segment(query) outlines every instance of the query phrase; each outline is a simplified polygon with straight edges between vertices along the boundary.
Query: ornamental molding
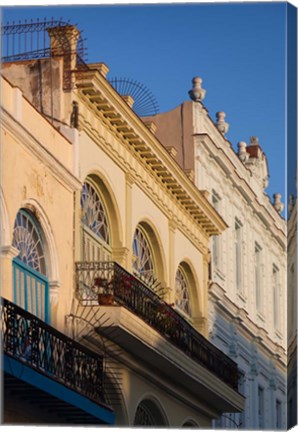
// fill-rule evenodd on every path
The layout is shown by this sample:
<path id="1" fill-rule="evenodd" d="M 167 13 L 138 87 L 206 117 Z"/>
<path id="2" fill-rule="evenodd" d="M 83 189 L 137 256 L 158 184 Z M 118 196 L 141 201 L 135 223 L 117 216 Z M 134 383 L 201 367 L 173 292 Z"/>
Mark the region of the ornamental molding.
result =
<path id="1" fill-rule="evenodd" d="M 215 306 L 215 311 L 213 315 L 219 313 L 225 321 L 229 322 L 236 319 L 238 320 L 237 328 L 237 332 L 242 335 L 244 339 L 249 340 L 256 338 L 258 347 L 267 355 L 274 355 L 278 353 L 282 365 L 286 366 L 286 358 L 285 349 L 279 344 L 278 344 L 271 338 L 266 330 L 261 328 L 250 319 L 247 311 L 242 308 L 240 308 L 223 292 L 224 290 L 212 283 L 209 290 L 209 302 Z"/>
<path id="2" fill-rule="evenodd" d="M 269 228 L 271 233 L 281 245 L 283 247 L 285 247 L 286 240 L 285 231 L 285 222 L 277 212 L 273 212 L 269 206 L 272 207 L 268 198 L 268 205 L 264 205 L 261 201 L 265 199 L 262 192 L 262 199 L 255 193 L 245 178 L 247 175 L 247 168 L 244 166 L 237 167 L 242 162 L 238 160 L 237 155 L 233 153 L 233 157 L 236 161 L 232 161 L 227 153 L 216 144 L 210 136 L 206 134 L 196 134 L 197 141 L 196 146 L 203 144 L 206 146 L 220 166 L 225 174 L 229 173 L 230 179 L 231 179 L 236 190 L 240 192 L 243 195 L 246 205 L 252 206 L 254 212 L 263 222 L 265 226 Z"/>
<path id="3" fill-rule="evenodd" d="M 136 185 L 147 195 L 164 214 L 168 219 L 178 214 L 175 218 L 177 225 L 182 233 L 188 238 L 190 242 L 204 254 L 208 252 L 208 239 L 202 227 L 192 219 L 187 211 L 175 201 L 173 196 L 169 195 L 169 192 L 165 190 L 165 187 L 156 181 L 156 179 L 148 169 L 146 166 L 142 173 L 137 173 L 134 169 L 129 150 L 127 153 L 127 159 L 124 163 L 124 158 L 119 156 L 119 152 L 113 148 L 113 144 L 110 144 L 104 141 L 102 137 L 104 134 L 104 126 L 99 124 L 97 128 L 93 128 L 83 127 L 85 133 L 94 141 L 98 144 L 102 151 L 106 153 L 108 148 L 109 152 L 108 155 L 122 170 L 126 169 L 134 180 Z M 115 146 L 122 145 L 117 139 Z"/>
<path id="4" fill-rule="evenodd" d="M 59 182 L 63 181 L 64 185 L 72 192 L 81 189 L 82 185 L 81 181 L 76 177 L 57 159 L 52 155 L 50 151 L 45 148 L 40 141 L 39 141 L 22 125 L 13 118 L 6 109 L 2 107 L 1 120 L 3 129 L 5 129 L 13 138 L 17 140 L 19 145 L 23 146 L 29 150 L 43 165 L 49 169 L 49 170 Z"/>
<path id="5" fill-rule="evenodd" d="M 1 257 L 13 260 L 13 259 L 19 255 L 19 251 L 18 249 L 11 245 L 3 245 L 2 247 L 1 245 L 0 251 Z"/>
<path id="6" fill-rule="evenodd" d="M 150 170 L 156 179 L 167 189 L 167 193 L 175 197 L 195 220 L 202 226 L 206 233 L 210 235 L 221 232 L 226 226 L 223 220 L 214 210 L 210 203 L 206 200 L 187 176 L 169 154 L 167 151 L 139 118 L 118 95 L 103 77 L 93 71 L 89 71 L 77 76 L 77 87 L 80 99 L 86 103 L 85 109 L 81 110 L 80 119 L 82 120 L 85 115 L 89 117 L 92 110 L 92 115 L 98 117 L 108 126 L 109 130 L 116 132 L 122 144 L 125 142 L 126 146 L 130 148 L 131 152 L 134 156 L 138 153 L 143 166 L 146 165 Z M 190 202 L 184 204 L 185 200 Z M 84 113 L 89 110 L 89 114 Z"/>
<path id="7" fill-rule="evenodd" d="M 50 299 L 50 306 L 54 308 L 58 304 L 60 288 L 61 286 L 61 282 L 56 280 L 54 281 L 50 281 L 49 283 L 50 291 L 49 289 Z"/>

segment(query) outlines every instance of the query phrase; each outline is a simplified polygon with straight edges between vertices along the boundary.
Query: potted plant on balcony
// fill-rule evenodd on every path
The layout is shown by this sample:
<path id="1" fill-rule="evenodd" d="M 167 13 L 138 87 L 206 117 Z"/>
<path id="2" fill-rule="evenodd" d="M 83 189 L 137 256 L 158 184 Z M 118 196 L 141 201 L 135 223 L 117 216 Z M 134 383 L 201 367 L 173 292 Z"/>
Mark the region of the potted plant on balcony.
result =
<path id="1" fill-rule="evenodd" d="M 132 275 L 128 274 L 123 274 L 121 278 L 120 287 L 120 291 L 122 299 L 130 302 L 132 297 L 132 290 L 134 278 Z"/>
<path id="2" fill-rule="evenodd" d="M 96 277 L 95 279 L 94 277 L 94 287 L 95 287 L 98 294 L 98 301 L 99 305 L 113 305 L 114 299 L 113 291 L 108 280 L 105 278 L 100 277 Z"/>
<path id="3" fill-rule="evenodd" d="M 160 304 L 158 307 L 158 319 L 159 325 L 163 331 L 165 336 L 171 339 L 175 337 L 178 337 L 180 325 L 180 323 L 178 319 L 171 308 L 173 304 L 169 305 L 165 304 Z"/>

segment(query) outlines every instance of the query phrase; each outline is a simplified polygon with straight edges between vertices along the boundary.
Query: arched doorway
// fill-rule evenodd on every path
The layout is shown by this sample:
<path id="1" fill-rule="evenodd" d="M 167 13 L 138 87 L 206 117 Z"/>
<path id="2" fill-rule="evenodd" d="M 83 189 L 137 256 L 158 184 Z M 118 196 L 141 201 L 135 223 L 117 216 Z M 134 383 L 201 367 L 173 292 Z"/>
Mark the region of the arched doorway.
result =
<path id="1" fill-rule="evenodd" d="M 13 233 L 13 240 L 12 244 L 19 252 L 18 256 L 13 260 L 13 273 L 14 295 L 14 300 L 16 304 L 30 312 L 46 322 L 50 322 L 49 284 L 47 274 L 47 268 L 44 243 L 44 237 L 40 225 L 32 213 L 26 209 L 20 209 L 16 216 Z"/>

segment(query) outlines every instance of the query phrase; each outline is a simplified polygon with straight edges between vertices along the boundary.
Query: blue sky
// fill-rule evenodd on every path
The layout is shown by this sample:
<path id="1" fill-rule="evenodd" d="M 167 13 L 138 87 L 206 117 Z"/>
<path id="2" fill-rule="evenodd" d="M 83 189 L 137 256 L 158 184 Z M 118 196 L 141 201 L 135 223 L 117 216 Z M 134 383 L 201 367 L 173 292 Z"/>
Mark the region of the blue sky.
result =
<path id="1" fill-rule="evenodd" d="M 167 111 L 188 99 L 188 91 L 191 87 L 191 81 L 194 76 L 203 77 L 203 87 L 207 92 L 204 102 L 213 120 L 217 111 L 225 111 L 230 127 L 227 137 L 236 150 L 238 141 L 249 141 L 250 136 L 257 136 L 269 162 L 270 180 L 267 192 L 270 197 L 276 192 L 281 192 L 285 201 L 285 51 L 286 3 L 203 3 L 201 4 L 134 5 L 98 6 L 23 7 L 3 8 L 2 13 L 2 22 L 48 17 L 63 18 L 77 24 L 87 39 L 85 44 L 88 48 L 88 62 L 105 62 L 110 69 L 109 77 L 127 77 L 138 80 L 148 87 L 158 100 L 160 111 Z"/>

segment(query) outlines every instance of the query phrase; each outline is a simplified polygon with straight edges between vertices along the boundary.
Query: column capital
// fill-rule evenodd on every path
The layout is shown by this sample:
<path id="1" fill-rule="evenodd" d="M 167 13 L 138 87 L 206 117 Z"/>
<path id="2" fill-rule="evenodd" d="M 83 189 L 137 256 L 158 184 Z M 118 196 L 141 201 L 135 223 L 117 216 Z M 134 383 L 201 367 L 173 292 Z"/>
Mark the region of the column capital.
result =
<path id="1" fill-rule="evenodd" d="M 168 225 L 171 232 L 175 233 L 176 230 L 178 226 L 176 222 L 177 221 L 172 220 L 174 219 L 169 219 Z"/>
<path id="2" fill-rule="evenodd" d="M 112 254 L 113 260 L 120 264 L 122 266 L 126 267 L 127 259 L 129 253 L 129 249 L 126 247 L 114 247 L 113 250 Z"/>
<path id="3" fill-rule="evenodd" d="M 3 247 L 2 245 L 0 249 L 1 257 L 8 258 L 12 259 L 18 256 L 19 254 L 19 250 L 13 246 L 11 245 L 4 245 Z"/>
<path id="4" fill-rule="evenodd" d="M 60 287 L 62 283 L 56 280 L 57 281 L 50 281 L 49 284 L 50 291 L 49 289 L 50 299 L 50 303 L 51 307 L 55 307 L 58 304 Z"/>
<path id="5" fill-rule="evenodd" d="M 126 184 L 130 186 L 131 187 L 135 182 L 135 178 L 132 173 L 128 172 L 126 172 L 125 175 Z"/>

